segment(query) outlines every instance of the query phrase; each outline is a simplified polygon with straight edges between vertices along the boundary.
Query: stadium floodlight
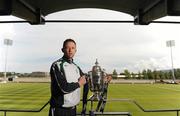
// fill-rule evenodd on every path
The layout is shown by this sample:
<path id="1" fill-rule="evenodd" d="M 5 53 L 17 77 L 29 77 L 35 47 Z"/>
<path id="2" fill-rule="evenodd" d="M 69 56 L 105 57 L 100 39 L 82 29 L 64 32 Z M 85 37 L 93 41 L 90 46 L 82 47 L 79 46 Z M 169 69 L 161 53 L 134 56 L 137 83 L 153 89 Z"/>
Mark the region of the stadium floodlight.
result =
<path id="1" fill-rule="evenodd" d="M 171 61 L 172 67 L 172 71 L 173 83 L 175 82 L 175 77 L 174 72 L 173 61 L 172 48 L 174 45 L 175 47 L 175 40 L 169 40 L 167 41 L 166 42 L 166 46 L 169 47 L 170 47 Z"/>
<path id="2" fill-rule="evenodd" d="M 9 39 L 4 39 L 4 45 L 6 45 L 5 59 L 5 63 L 4 76 L 4 82 L 6 82 L 6 72 L 7 64 L 8 50 L 8 46 L 12 46 L 13 42 L 13 40 Z"/>

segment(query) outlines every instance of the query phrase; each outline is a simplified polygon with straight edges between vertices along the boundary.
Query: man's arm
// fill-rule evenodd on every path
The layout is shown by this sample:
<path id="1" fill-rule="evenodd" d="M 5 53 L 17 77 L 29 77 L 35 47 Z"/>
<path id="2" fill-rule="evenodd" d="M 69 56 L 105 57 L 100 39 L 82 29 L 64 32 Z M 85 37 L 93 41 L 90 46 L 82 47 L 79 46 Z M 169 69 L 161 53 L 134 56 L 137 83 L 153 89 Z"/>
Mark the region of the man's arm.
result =
<path id="1" fill-rule="evenodd" d="M 86 84 L 87 83 L 87 79 L 85 74 L 83 72 L 80 67 L 75 64 L 78 68 L 79 70 L 80 76 L 81 76 L 78 81 L 79 85 L 82 86 Z"/>
<path id="2" fill-rule="evenodd" d="M 80 87 L 80 84 L 77 82 L 68 83 L 62 71 L 59 70 L 56 64 L 54 64 L 51 66 L 50 73 L 51 77 L 51 81 L 55 81 L 59 87 L 59 88 L 62 92 L 66 94 L 71 92 Z"/>

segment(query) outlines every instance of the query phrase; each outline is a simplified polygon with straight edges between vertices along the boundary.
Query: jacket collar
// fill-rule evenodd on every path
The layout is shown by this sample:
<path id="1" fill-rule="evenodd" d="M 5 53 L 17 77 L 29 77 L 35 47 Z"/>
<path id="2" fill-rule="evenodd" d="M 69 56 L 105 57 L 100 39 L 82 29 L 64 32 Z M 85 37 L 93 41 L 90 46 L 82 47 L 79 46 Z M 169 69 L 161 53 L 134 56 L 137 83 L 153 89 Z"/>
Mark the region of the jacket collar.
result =
<path id="1" fill-rule="evenodd" d="M 73 64 L 73 59 L 70 59 L 65 56 L 63 56 L 62 59 L 71 64 L 72 62 Z"/>

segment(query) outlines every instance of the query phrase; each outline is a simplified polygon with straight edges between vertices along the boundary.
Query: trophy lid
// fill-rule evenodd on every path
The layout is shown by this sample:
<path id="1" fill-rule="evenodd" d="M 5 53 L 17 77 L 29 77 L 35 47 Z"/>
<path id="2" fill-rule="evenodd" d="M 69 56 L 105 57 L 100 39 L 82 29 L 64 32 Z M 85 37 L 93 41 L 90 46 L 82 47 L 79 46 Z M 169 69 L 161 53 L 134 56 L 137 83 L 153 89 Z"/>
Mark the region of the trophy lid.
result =
<path id="1" fill-rule="evenodd" d="M 95 71 L 101 71 L 101 67 L 100 67 L 97 59 L 96 58 L 95 66 L 93 66 L 92 71 L 95 72 L 93 71 L 97 72 Z"/>
<path id="2" fill-rule="evenodd" d="M 96 58 L 95 66 L 99 66 L 97 65 L 99 64 L 97 59 Z"/>

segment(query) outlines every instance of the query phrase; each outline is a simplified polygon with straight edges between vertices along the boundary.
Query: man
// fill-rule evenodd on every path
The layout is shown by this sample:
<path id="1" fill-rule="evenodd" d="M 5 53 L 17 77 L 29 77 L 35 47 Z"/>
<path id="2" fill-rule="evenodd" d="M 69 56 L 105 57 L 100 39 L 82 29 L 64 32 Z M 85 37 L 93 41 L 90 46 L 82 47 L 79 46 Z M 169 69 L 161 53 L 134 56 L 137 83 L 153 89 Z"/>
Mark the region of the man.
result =
<path id="1" fill-rule="evenodd" d="M 64 41 L 62 51 L 64 53 L 63 57 L 53 63 L 50 70 L 51 80 L 51 94 L 50 105 L 49 116 L 76 116 L 76 105 L 79 103 L 80 99 L 80 87 L 84 85 L 86 82 L 85 76 L 83 76 L 83 74 L 80 68 L 73 62 L 73 58 L 76 52 L 76 42 L 72 39 L 68 39 Z"/>

